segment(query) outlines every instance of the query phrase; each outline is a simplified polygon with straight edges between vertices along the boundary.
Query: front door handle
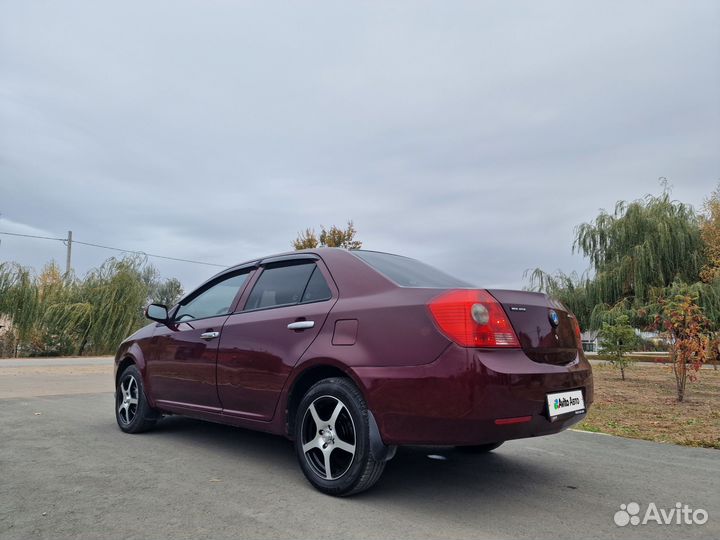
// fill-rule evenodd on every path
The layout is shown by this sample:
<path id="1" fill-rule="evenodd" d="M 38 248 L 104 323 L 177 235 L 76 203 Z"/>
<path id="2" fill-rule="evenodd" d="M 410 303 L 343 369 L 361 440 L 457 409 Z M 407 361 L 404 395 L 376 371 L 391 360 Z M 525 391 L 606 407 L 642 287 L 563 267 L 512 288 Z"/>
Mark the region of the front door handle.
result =
<path id="1" fill-rule="evenodd" d="M 209 331 L 201 334 L 200 337 L 204 340 L 208 341 L 216 338 L 220 336 L 220 332 L 216 331 Z"/>
<path id="2" fill-rule="evenodd" d="M 297 321 L 289 324 L 288 323 L 287 328 L 293 330 L 302 330 L 309 329 L 314 327 L 314 321 L 310 320 L 305 320 L 301 321 Z"/>

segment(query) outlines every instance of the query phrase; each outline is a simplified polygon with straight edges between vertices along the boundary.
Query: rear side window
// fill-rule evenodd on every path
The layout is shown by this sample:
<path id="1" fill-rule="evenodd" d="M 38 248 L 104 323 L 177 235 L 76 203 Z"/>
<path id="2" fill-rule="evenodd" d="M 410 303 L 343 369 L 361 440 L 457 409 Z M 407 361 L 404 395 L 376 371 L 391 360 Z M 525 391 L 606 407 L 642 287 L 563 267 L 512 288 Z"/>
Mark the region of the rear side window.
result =
<path id="1" fill-rule="evenodd" d="M 315 302 L 330 299 L 332 294 L 319 268 L 316 266 L 306 287 L 301 301 L 304 303 Z"/>
<path id="2" fill-rule="evenodd" d="M 305 262 L 301 263 L 286 263 L 266 266 L 251 292 L 244 310 L 267 308 L 277 306 L 291 305 L 303 302 L 310 302 L 328 299 L 331 297 L 331 293 L 321 273 L 313 262 Z"/>
<path id="3" fill-rule="evenodd" d="M 462 288 L 471 287 L 471 285 L 417 260 L 401 256 L 385 253 L 369 251 L 356 250 L 351 252 L 360 258 L 376 270 L 397 284 L 403 287 L 434 288 Z"/>

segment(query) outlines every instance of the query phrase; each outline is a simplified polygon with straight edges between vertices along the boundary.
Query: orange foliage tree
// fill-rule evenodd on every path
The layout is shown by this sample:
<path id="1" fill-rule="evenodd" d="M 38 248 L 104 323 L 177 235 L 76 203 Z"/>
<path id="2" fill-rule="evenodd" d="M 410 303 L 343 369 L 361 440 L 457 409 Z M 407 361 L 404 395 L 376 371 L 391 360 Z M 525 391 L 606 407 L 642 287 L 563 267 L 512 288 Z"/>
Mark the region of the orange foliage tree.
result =
<path id="1" fill-rule="evenodd" d="M 701 238 L 704 244 L 704 254 L 707 260 L 707 264 L 703 268 L 701 272 L 701 277 L 704 282 L 709 283 L 720 277 L 720 185 L 704 203 L 704 212 L 700 217 L 700 221 L 699 225 Z"/>
<path id="2" fill-rule="evenodd" d="M 357 232 L 352 221 L 348 221 L 346 229 L 342 229 L 334 225 L 327 229 L 322 225 L 319 238 L 314 229 L 309 228 L 299 234 L 293 242 L 293 246 L 295 250 L 310 249 L 320 247 L 339 247 L 347 249 L 360 249 L 362 246 L 362 242 L 355 239 Z"/>
<path id="3" fill-rule="evenodd" d="M 670 357 L 676 382 L 677 398 L 679 402 L 684 401 L 686 384 L 688 378 L 692 381 L 696 380 L 700 369 L 706 358 L 706 354 L 708 350 L 710 321 L 706 317 L 697 302 L 697 296 L 689 294 L 677 294 L 668 298 L 659 299 L 660 310 L 655 320 L 656 327 L 665 334 L 670 343 Z"/>

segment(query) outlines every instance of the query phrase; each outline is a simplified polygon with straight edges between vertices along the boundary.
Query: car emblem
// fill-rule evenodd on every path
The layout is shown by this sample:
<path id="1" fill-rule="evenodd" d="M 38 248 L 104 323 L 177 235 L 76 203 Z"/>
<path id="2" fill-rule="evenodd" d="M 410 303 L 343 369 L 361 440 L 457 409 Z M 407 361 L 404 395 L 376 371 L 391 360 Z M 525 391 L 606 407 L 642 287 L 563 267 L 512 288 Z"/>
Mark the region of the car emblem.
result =
<path id="1" fill-rule="evenodd" d="M 558 313 L 554 310 L 550 310 L 549 313 L 549 319 L 553 327 L 557 327 L 558 326 L 560 321 Z"/>

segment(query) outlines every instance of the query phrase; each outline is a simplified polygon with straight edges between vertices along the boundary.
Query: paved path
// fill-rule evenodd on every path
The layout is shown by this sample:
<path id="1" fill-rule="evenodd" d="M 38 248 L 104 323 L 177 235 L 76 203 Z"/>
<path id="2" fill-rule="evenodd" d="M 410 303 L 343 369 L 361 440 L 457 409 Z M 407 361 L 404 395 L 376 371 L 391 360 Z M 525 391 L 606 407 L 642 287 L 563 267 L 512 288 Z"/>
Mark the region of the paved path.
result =
<path id="1" fill-rule="evenodd" d="M 18 359 L 0 359 L 0 399 L 20 397 L 79 394 L 88 394 L 113 391 L 113 357 L 84 357 L 82 358 L 40 358 Z"/>
<path id="2" fill-rule="evenodd" d="M 3 376 L 0 368 L 0 395 L 10 393 L 8 386 L 25 378 L 28 395 L 0 400 L 0 538 L 313 538 L 479 538 L 502 537 L 529 538 L 720 538 L 720 451 L 673 446 L 573 431 L 554 436 L 507 443 L 492 454 L 477 457 L 446 449 L 402 448 L 373 490 L 349 499 L 328 498 L 312 489 L 300 472 L 288 440 L 239 429 L 177 417 L 164 419 L 155 431 L 141 435 L 125 435 L 115 426 L 110 366 L 88 366 L 107 370 L 103 380 L 86 379 L 84 394 L 39 396 L 60 374 L 53 368 L 44 375 Z M 673 525 L 615 526 L 613 516 L 623 503 L 639 502 L 643 512 L 650 501 L 667 510 L 679 501 L 710 512 L 706 525 Z M 429 459 L 428 454 L 438 455 L 445 459 Z"/>
<path id="3" fill-rule="evenodd" d="M 631 365 L 644 366 L 653 366 L 671 368 L 671 363 L 663 363 L 651 361 L 633 361 Z M 599 360 L 588 356 L 589 363 L 594 366 L 597 365 L 611 365 L 610 361 L 603 360 Z M 714 364 L 703 364 L 700 369 L 713 369 L 718 370 L 718 366 Z"/>

